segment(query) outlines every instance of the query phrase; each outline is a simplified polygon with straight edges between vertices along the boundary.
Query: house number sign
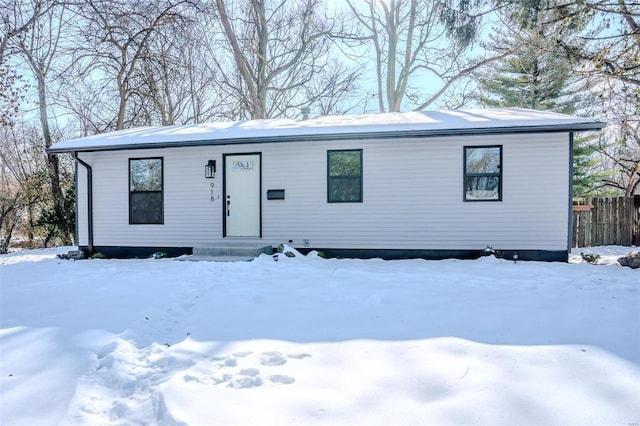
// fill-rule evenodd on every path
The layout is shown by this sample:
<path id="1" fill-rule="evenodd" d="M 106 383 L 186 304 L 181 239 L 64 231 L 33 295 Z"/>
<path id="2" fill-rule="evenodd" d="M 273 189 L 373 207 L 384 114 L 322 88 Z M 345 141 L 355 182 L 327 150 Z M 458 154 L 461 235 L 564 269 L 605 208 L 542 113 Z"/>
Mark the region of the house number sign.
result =
<path id="1" fill-rule="evenodd" d="M 249 171 L 254 169 L 254 161 L 251 161 L 247 160 L 245 161 L 234 161 L 233 164 L 233 169 L 236 171 Z"/>
<path id="2" fill-rule="evenodd" d="M 215 189 L 215 185 L 214 183 L 210 183 L 210 201 L 213 202 L 220 199 L 220 194 L 216 194 L 214 190 Z"/>

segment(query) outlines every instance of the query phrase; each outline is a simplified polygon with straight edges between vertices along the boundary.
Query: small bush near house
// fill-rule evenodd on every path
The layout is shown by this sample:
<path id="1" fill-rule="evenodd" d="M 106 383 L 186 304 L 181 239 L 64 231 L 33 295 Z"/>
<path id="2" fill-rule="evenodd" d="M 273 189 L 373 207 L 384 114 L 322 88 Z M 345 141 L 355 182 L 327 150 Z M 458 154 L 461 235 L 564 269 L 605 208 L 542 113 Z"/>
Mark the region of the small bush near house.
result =
<path id="1" fill-rule="evenodd" d="M 586 253 L 581 253 L 581 256 L 584 261 L 591 264 L 595 264 L 599 262 L 600 258 L 600 255 L 596 254 Z"/>
<path id="2" fill-rule="evenodd" d="M 84 259 L 84 253 L 80 250 L 72 250 L 74 251 L 70 251 L 67 253 L 57 254 L 57 258 L 61 259 L 70 260 L 79 260 Z"/>

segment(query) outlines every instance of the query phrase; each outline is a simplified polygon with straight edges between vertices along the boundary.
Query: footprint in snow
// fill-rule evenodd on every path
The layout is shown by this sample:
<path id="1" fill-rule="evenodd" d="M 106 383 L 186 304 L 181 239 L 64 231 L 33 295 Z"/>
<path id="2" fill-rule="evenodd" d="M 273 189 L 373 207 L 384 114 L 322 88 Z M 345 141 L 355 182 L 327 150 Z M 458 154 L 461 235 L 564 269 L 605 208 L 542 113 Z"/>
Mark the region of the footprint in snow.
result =
<path id="1" fill-rule="evenodd" d="M 115 350 L 117 346 L 117 341 L 113 341 L 103 346 L 96 354 L 98 359 L 100 360 L 104 358 Z"/>
<path id="2" fill-rule="evenodd" d="M 259 387 L 264 385 L 265 383 L 273 385 L 287 385 L 295 383 L 295 378 L 284 374 L 276 374 L 262 377 L 259 369 L 250 367 L 246 368 L 239 368 L 248 363 L 259 362 L 262 366 L 272 367 L 281 366 L 287 363 L 287 359 L 294 359 L 299 360 L 312 356 L 307 353 L 292 353 L 284 354 L 278 351 L 265 351 L 255 358 L 244 359 L 255 353 L 250 351 L 238 352 L 228 354 L 226 358 L 211 359 L 214 361 L 218 361 L 215 365 L 215 370 L 225 369 L 228 373 L 215 375 L 202 370 L 203 375 L 195 374 L 187 374 L 183 376 L 184 382 L 205 383 L 209 383 L 213 382 L 216 385 L 226 384 L 227 387 L 238 389 L 246 389 Z"/>
<path id="3" fill-rule="evenodd" d="M 106 356 L 99 358 L 98 366 L 97 366 L 96 370 L 100 370 L 104 368 L 109 369 L 113 366 L 114 362 L 114 358 L 110 355 L 106 355 Z"/>
<path id="4" fill-rule="evenodd" d="M 183 380 L 186 382 L 194 382 L 201 383 L 201 381 L 199 377 L 190 374 L 186 374 L 185 376 L 184 374 Z"/>
<path id="5" fill-rule="evenodd" d="M 220 367 L 236 367 L 237 365 L 237 359 L 233 358 L 227 358 L 225 361 L 219 364 Z"/>
<path id="6" fill-rule="evenodd" d="M 286 354 L 287 358 L 294 359 L 301 359 L 309 357 L 311 357 L 311 355 L 306 353 L 301 353 L 299 354 Z"/>
<path id="7" fill-rule="evenodd" d="M 263 352 L 261 355 L 261 364 L 268 366 L 279 366 L 285 364 L 287 361 L 285 357 L 279 352 L 273 351 L 268 352 Z"/>
<path id="8" fill-rule="evenodd" d="M 222 376 L 218 377 L 213 377 L 214 382 L 216 385 L 230 381 L 233 377 L 233 375 L 229 374 L 223 374 Z"/>
<path id="9" fill-rule="evenodd" d="M 248 368 L 240 370 L 239 375 L 246 376 L 255 377 L 259 375 L 260 373 L 258 369 L 252 368 Z"/>
<path id="10" fill-rule="evenodd" d="M 254 376 L 241 376 L 230 382 L 228 386 L 233 388 L 238 389 L 252 388 L 260 386 L 263 384 L 262 379 L 258 376 L 252 377 Z"/>
<path id="11" fill-rule="evenodd" d="M 285 375 L 273 375 L 269 377 L 270 381 L 275 383 L 286 384 L 291 384 L 295 382 L 295 378 Z"/>

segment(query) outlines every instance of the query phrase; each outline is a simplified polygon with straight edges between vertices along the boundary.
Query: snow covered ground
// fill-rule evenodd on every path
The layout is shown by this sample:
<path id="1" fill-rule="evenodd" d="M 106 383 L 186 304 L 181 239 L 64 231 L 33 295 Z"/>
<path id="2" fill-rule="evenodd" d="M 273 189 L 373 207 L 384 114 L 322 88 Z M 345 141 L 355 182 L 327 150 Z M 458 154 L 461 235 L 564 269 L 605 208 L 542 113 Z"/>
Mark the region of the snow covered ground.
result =
<path id="1" fill-rule="evenodd" d="M 0 425 L 94 424 L 109 425 L 159 424 L 164 425 L 336 425 L 412 424 L 541 425 L 637 425 L 640 421 L 640 271 L 618 266 L 614 259 L 631 249 L 626 246 L 578 250 L 570 263 L 515 262 L 495 259 L 427 261 L 327 260 L 314 256 L 273 259 L 268 255 L 246 263 L 181 262 L 169 259 L 63 261 L 54 256 L 70 248 L 21 252 L 0 256 Z M 600 265 L 581 263 L 580 251 L 601 254 Z"/>

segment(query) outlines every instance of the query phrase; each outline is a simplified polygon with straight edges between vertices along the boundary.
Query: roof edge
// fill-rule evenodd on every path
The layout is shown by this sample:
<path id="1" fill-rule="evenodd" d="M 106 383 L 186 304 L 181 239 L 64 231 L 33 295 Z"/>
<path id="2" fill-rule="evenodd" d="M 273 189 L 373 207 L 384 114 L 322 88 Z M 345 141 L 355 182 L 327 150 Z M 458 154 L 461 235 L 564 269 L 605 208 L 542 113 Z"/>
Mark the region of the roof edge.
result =
<path id="1" fill-rule="evenodd" d="M 48 153 L 55 154 L 79 152 L 91 152 L 125 150 L 204 146 L 247 144 L 281 143 L 288 142 L 311 142 L 349 140 L 378 139 L 425 138 L 448 136 L 460 136 L 531 133 L 568 132 L 597 131 L 602 129 L 607 123 L 596 121 L 591 122 L 534 126 L 450 129 L 366 132 L 288 135 L 236 138 L 214 139 L 208 139 L 185 141 L 175 141 L 135 143 L 125 145 L 121 144 L 67 148 L 56 148 L 55 144 L 47 149 Z"/>

